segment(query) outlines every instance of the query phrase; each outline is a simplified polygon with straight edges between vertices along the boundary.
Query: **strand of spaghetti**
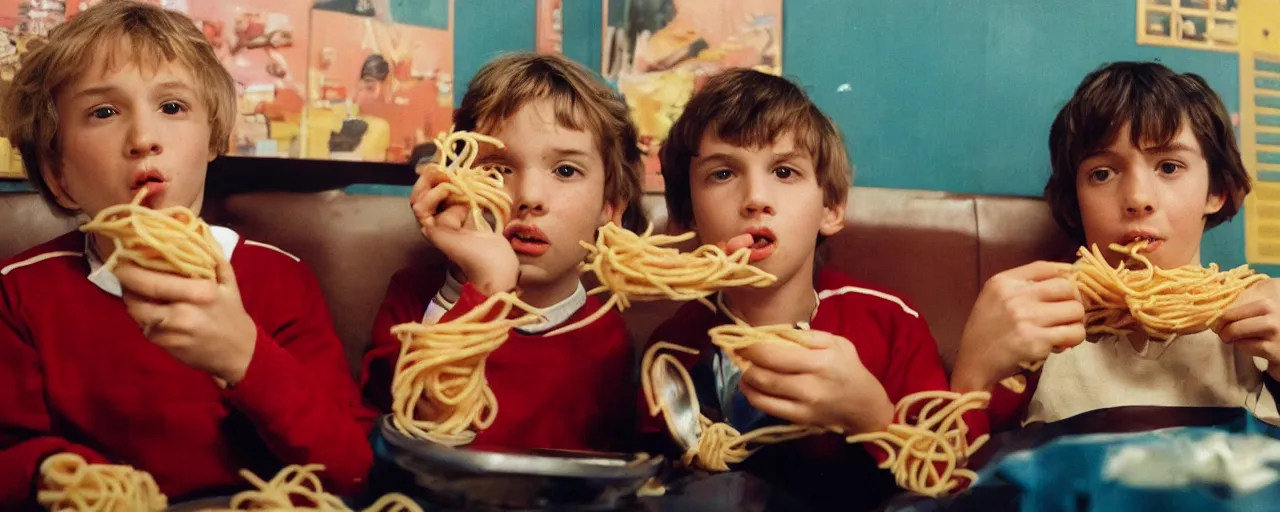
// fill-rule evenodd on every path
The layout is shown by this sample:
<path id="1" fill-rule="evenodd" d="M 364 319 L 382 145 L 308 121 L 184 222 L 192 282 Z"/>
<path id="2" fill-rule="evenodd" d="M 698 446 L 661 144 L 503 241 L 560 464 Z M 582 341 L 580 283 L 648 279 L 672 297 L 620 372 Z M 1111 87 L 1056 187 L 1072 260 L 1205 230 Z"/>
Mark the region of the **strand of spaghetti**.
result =
<path id="1" fill-rule="evenodd" d="M 711 342 L 722 350 L 723 354 L 737 367 L 744 373 L 752 366 L 738 354 L 739 352 L 759 343 L 768 342 L 788 342 L 803 346 L 807 346 L 801 330 L 785 324 L 755 327 L 742 323 L 720 325 L 711 329 L 707 332 Z M 737 319 L 730 313 L 731 318 Z"/>
<path id="2" fill-rule="evenodd" d="M 299 510 L 350 511 L 342 499 L 325 491 L 316 472 L 324 471 L 324 466 L 319 464 L 291 465 L 284 468 L 269 481 L 263 480 L 248 470 L 241 470 L 240 474 L 253 485 L 254 489 L 243 491 L 232 497 L 230 505 L 232 510 L 263 510 L 282 511 Z M 399 493 L 391 493 L 381 497 L 370 506 L 363 512 L 422 512 L 421 507 L 411 499 Z"/>
<path id="3" fill-rule="evenodd" d="M 121 465 L 90 464 L 80 455 L 68 452 L 50 455 L 40 464 L 41 486 L 37 493 L 37 503 L 52 511 L 67 510 L 101 512 L 157 512 L 166 509 L 168 505 L 166 497 L 160 492 L 152 476 L 147 472 Z"/>
<path id="4" fill-rule="evenodd" d="M 504 144 L 496 138 L 468 131 L 452 131 L 447 134 L 441 133 L 433 142 L 437 149 L 437 161 L 425 164 L 425 167 L 439 169 L 449 181 L 438 185 L 449 193 L 447 202 L 467 205 L 476 228 L 491 232 L 501 232 L 511 215 L 512 198 L 504 191 L 504 176 L 498 169 L 491 167 L 474 167 L 475 161 L 479 154 L 481 142 L 499 148 L 505 148 Z M 495 220 L 492 226 L 484 216 L 486 212 Z"/>
<path id="5" fill-rule="evenodd" d="M 114 249 L 103 266 L 108 272 L 122 261 L 128 261 L 144 268 L 200 279 L 215 279 L 218 256 L 221 251 L 207 224 L 187 208 L 175 206 L 158 211 L 141 205 L 148 192 L 145 187 L 141 188 L 130 203 L 112 206 L 104 209 L 79 229 L 84 232 L 111 238 Z"/>
<path id="6" fill-rule="evenodd" d="M 475 433 L 491 426 L 498 412 L 498 403 L 485 378 L 486 358 L 507 340 L 511 329 L 540 321 L 541 311 L 525 303 L 509 292 L 492 296 L 479 306 L 449 322 L 428 325 L 410 323 L 393 326 L 392 332 L 402 343 L 392 382 L 393 424 L 404 435 L 452 446 L 468 444 L 474 439 Z M 519 318 L 510 318 L 515 307 L 529 313 Z"/>
<path id="7" fill-rule="evenodd" d="M 613 295 L 604 307 L 580 321 L 558 328 L 546 336 L 553 336 L 576 330 L 598 319 L 615 306 L 622 311 L 635 301 L 675 300 L 680 301 L 697 300 L 714 310 L 714 305 L 705 298 L 723 288 L 743 286 L 766 287 L 776 282 L 776 277 L 749 264 L 750 250 L 745 248 L 730 256 L 714 245 L 704 245 L 691 252 L 683 253 L 670 245 L 691 239 L 693 233 L 672 236 L 652 234 L 653 225 L 639 235 L 610 222 L 599 229 L 594 244 L 580 242 L 587 252 L 581 271 L 594 273 L 601 286 L 590 290 L 592 294 L 608 291 Z"/>

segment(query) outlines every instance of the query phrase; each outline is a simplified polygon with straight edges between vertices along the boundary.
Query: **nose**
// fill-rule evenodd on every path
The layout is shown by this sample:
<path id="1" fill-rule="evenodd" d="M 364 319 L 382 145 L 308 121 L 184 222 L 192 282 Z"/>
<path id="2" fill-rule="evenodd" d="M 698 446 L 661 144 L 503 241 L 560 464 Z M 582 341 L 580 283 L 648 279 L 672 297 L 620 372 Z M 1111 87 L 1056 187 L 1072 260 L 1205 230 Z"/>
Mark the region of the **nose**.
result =
<path id="1" fill-rule="evenodd" d="M 545 175 L 549 177 L 549 173 L 531 172 L 525 172 L 521 170 L 513 170 L 505 178 L 506 187 L 508 192 L 512 197 L 515 213 L 519 216 L 543 215 L 547 211 L 546 194 L 546 179 L 541 176 Z"/>
<path id="2" fill-rule="evenodd" d="M 1149 215 L 1155 212 L 1157 207 L 1156 195 L 1153 190 L 1155 178 L 1154 174 L 1149 172 L 1132 172 L 1125 172 L 1122 178 L 1123 204 L 1126 216 L 1137 217 Z"/>
<path id="3" fill-rule="evenodd" d="M 128 129 L 127 156 L 134 159 L 143 158 L 161 154 L 163 150 L 153 122 L 145 115 L 134 115 Z"/>
<path id="4" fill-rule="evenodd" d="M 775 215 L 774 200 L 770 174 L 766 172 L 750 172 L 743 181 L 744 185 L 743 196 L 742 215 L 749 218 L 761 215 Z"/>

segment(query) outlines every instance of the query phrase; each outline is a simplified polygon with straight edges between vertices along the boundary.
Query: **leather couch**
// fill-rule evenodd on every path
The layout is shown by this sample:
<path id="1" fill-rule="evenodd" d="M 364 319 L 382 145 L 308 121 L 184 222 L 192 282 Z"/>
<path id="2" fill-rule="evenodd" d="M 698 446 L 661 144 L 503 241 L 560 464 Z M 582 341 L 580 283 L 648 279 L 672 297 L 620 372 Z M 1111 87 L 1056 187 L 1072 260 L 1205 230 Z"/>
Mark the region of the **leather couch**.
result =
<path id="1" fill-rule="evenodd" d="M 983 283 L 996 272 L 1038 259 L 1059 259 L 1072 253 L 1071 244 L 1055 225 L 1044 202 L 1038 199 L 955 195 L 937 192 L 855 187 L 850 197 L 845 230 L 827 241 L 825 264 L 864 281 L 899 293 L 918 308 L 929 322 L 945 364 L 950 368 L 967 315 Z M 355 370 L 370 336 L 370 326 L 391 274 L 412 261 L 437 261 L 443 257 L 421 237 L 404 197 L 348 194 L 336 189 L 311 192 L 257 192 L 235 191 L 222 195 L 212 192 L 203 215 L 211 222 L 231 227 L 246 237 L 281 247 L 306 261 L 316 272 Z M 75 220 L 55 216 L 34 193 L 0 193 L 0 225 L 7 227 L 0 239 L 0 260 L 75 227 Z M 642 340 L 679 305 L 668 303 L 640 303 L 623 313 L 637 342 Z M 660 196 L 649 196 L 644 203 L 658 232 L 665 226 L 665 206 Z"/>

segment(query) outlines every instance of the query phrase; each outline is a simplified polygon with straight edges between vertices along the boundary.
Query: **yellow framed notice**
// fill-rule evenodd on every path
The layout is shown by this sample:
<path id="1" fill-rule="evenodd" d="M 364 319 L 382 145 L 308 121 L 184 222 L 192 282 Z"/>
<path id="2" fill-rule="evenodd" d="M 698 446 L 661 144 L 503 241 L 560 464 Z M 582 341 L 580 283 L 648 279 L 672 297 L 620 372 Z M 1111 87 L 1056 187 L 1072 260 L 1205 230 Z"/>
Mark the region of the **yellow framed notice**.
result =
<path id="1" fill-rule="evenodd" d="M 1247 3 L 1253 0 L 1137 0 L 1137 40 L 1139 44 L 1231 52 L 1235 52 L 1238 46 L 1241 3 Z"/>

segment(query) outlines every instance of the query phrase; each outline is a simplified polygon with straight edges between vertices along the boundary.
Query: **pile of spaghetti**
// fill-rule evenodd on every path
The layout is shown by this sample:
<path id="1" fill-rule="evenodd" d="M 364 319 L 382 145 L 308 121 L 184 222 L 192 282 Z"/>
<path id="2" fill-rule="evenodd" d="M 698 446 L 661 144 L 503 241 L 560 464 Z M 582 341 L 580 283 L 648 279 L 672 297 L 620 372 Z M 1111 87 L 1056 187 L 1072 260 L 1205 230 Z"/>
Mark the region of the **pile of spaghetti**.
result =
<path id="1" fill-rule="evenodd" d="M 244 491 L 233 496 L 230 506 L 232 510 L 269 510 L 273 511 L 306 510 L 342 512 L 351 511 L 340 498 L 324 491 L 322 484 L 315 473 L 324 469 L 324 465 L 310 464 L 305 466 L 293 465 L 286 467 L 269 481 L 264 481 L 249 471 L 243 469 L 240 474 L 257 489 Z M 409 498 L 399 493 L 392 493 L 383 496 L 361 512 L 422 512 L 422 508 Z"/>
<path id="2" fill-rule="evenodd" d="M 188 208 L 178 206 L 157 210 L 142 205 L 148 189 L 142 188 L 135 196 L 132 202 L 105 208 L 80 228 L 83 232 L 109 237 L 114 245 L 114 250 L 104 263 L 104 269 L 110 271 L 121 261 L 128 261 L 144 268 L 193 278 L 216 279 L 216 262 L 222 250 L 212 236 L 208 225 Z"/>
<path id="3" fill-rule="evenodd" d="M 497 416 L 498 404 L 485 378 L 485 364 L 488 356 L 508 339 L 511 329 L 540 321 L 540 312 L 509 293 L 500 293 L 492 296 L 481 305 L 452 321 L 428 325 L 414 322 L 394 326 L 392 332 L 402 343 L 392 383 L 393 423 L 398 430 L 408 436 L 451 446 L 468 445 L 475 438 L 475 432 L 489 427 Z M 510 318 L 515 307 L 529 314 L 518 318 Z"/>
<path id="4" fill-rule="evenodd" d="M 896 405 L 893 423 L 884 431 L 853 435 L 846 438 L 849 443 L 869 442 L 884 450 L 888 456 L 880 466 L 891 471 L 902 488 L 930 496 L 938 496 L 959 489 L 962 484 L 977 481 L 976 473 L 963 468 L 968 460 L 989 438 L 985 434 L 970 444 L 968 438 L 969 428 L 962 416 L 967 412 L 987 407 L 991 394 L 983 392 L 961 394 L 944 391 L 925 391 L 906 396 Z M 797 425 L 781 425 L 762 427 L 743 434 L 727 424 L 714 422 L 699 412 L 698 444 L 689 448 L 682 458 L 684 464 L 712 471 L 728 471 L 729 465 L 742 462 L 762 446 L 828 433 L 840 433 L 840 428 Z M 673 422 L 672 406 L 661 399 L 653 383 L 654 370 L 658 364 L 668 364 L 678 374 L 690 397 L 688 407 L 700 411 L 692 380 L 674 355 L 660 352 L 665 350 L 697 355 L 697 350 L 660 341 L 646 351 L 642 363 L 642 387 L 651 416 L 662 413 L 670 432 L 678 431 Z M 710 330 L 711 340 L 733 361 L 746 371 L 745 363 L 735 352 L 762 342 L 804 343 L 799 330 L 784 325 L 755 328 L 742 325 L 723 325 Z"/>
<path id="5" fill-rule="evenodd" d="M 122 465 L 90 464 L 80 455 L 68 452 L 50 455 L 40 465 L 41 485 L 37 495 L 38 503 L 51 511 L 114 512 L 157 512 L 167 509 L 167 499 L 160 491 L 151 475 L 146 472 Z"/>
<path id="6" fill-rule="evenodd" d="M 674 300 L 679 301 L 697 300 L 715 310 L 714 305 L 706 298 L 720 289 L 745 286 L 766 287 L 776 282 L 776 277 L 749 264 L 750 248 L 744 248 L 730 255 L 715 245 L 704 245 L 684 254 L 670 246 L 691 239 L 695 234 L 691 232 L 676 236 L 652 234 L 652 224 L 643 234 L 637 234 L 610 222 L 598 230 L 595 244 L 581 242 L 588 252 L 581 271 L 593 273 L 601 285 L 588 292 L 594 295 L 608 290 L 613 295 L 598 311 L 578 322 L 558 329 L 548 335 L 554 335 L 574 330 L 595 321 L 616 305 L 620 311 L 630 307 L 632 301 Z"/>
<path id="7" fill-rule="evenodd" d="M 458 131 L 440 135 L 433 141 L 438 155 L 437 161 L 425 164 L 418 172 L 433 169 L 441 171 L 449 182 L 437 185 L 448 191 L 447 203 L 469 206 L 475 226 L 483 231 L 502 232 L 505 223 L 511 216 L 512 198 L 504 191 L 504 177 L 500 168 L 493 166 L 474 166 L 482 142 L 500 148 L 505 145 L 498 139 L 467 131 Z M 486 213 L 495 221 L 492 226 L 485 217 Z"/>
<path id="8" fill-rule="evenodd" d="M 1222 315 L 1245 289 L 1268 278 L 1242 265 L 1229 271 L 1220 271 L 1215 263 L 1207 268 L 1192 264 L 1168 270 L 1157 267 L 1141 252 L 1149 243 L 1145 240 L 1126 246 L 1112 244 L 1109 249 L 1129 255 L 1131 266 L 1121 263 L 1114 267 L 1107 264 L 1096 244 L 1091 251 L 1081 247 L 1074 277 L 1086 310 L 1086 328 L 1089 333 L 1127 334 L 1139 328 L 1152 340 L 1169 341 L 1178 335 L 1200 332 L 1216 327 Z"/>

